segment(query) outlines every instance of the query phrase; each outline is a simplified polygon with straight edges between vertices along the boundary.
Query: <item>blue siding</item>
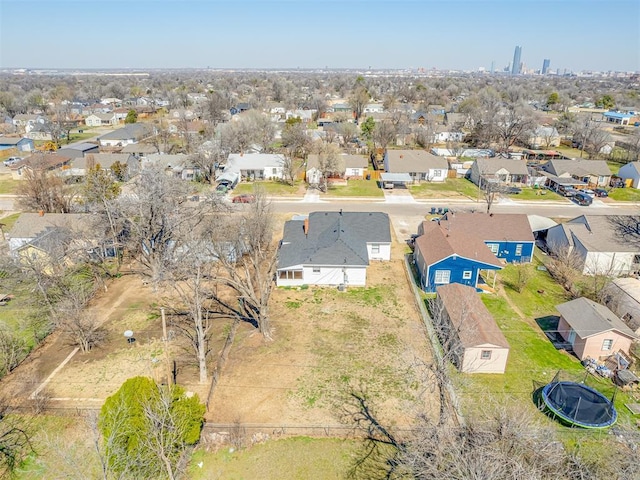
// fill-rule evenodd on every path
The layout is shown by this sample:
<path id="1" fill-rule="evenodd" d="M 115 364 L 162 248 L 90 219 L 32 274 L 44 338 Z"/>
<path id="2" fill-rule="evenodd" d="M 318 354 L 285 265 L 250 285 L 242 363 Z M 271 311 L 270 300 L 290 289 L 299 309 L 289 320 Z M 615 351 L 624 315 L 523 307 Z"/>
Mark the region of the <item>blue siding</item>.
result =
<path id="1" fill-rule="evenodd" d="M 431 292 L 435 292 L 435 287 L 441 284 L 435 284 L 435 276 L 437 270 L 450 271 L 449 283 L 459 283 L 477 288 L 477 281 L 480 269 L 486 270 L 488 269 L 499 270 L 500 267 L 486 264 L 457 256 L 458 257 L 448 257 L 432 265 L 428 266 L 428 272 L 425 277 L 425 272 L 421 271 L 421 286 L 424 291 Z M 464 279 L 462 274 L 466 271 L 471 271 L 471 279 Z M 418 269 L 421 270 L 419 265 Z"/>
<path id="2" fill-rule="evenodd" d="M 531 262 L 533 256 L 534 242 L 516 242 L 500 241 L 498 240 L 494 241 L 486 240 L 485 243 L 488 247 L 492 244 L 499 244 L 497 257 L 510 263 L 514 262 L 518 263 L 523 262 Z M 522 250 L 520 255 L 516 255 L 517 245 L 522 245 Z"/>

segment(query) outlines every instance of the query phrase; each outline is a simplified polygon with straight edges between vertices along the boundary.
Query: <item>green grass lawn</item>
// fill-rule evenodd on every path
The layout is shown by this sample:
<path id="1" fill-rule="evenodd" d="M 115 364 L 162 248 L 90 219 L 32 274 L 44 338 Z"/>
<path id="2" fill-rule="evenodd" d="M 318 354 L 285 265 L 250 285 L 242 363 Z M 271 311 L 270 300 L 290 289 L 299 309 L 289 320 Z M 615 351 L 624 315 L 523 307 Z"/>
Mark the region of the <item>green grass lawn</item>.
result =
<path id="1" fill-rule="evenodd" d="M 235 480 L 250 480 L 254 479 L 269 480 L 283 479 L 300 480 L 312 479 L 317 480 L 343 479 L 351 464 L 351 458 L 358 446 L 357 441 L 329 438 L 294 437 L 280 440 L 272 440 L 244 449 L 230 452 L 228 447 L 211 453 L 200 450 L 196 451 L 191 460 L 187 478 L 194 480 L 216 479 Z M 202 468 L 198 467 L 199 462 L 203 463 Z"/>
<path id="2" fill-rule="evenodd" d="M 473 199 L 482 198 L 478 191 L 478 187 L 469 180 L 462 178 L 449 178 L 444 182 L 428 182 L 409 186 L 409 190 L 414 197 L 421 198 L 431 198 L 458 196 L 465 196 Z"/>
<path id="3" fill-rule="evenodd" d="M 550 190 L 544 189 L 537 189 L 524 187 L 519 194 L 507 194 L 506 196 L 516 201 L 521 200 L 527 201 L 534 200 L 546 201 L 553 200 L 561 200 L 565 198 Z"/>
<path id="4" fill-rule="evenodd" d="M 570 158 L 581 158 L 581 154 L 583 159 L 587 159 L 590 157 L 586 151 L 582 152 L 580 149 L 564 146 L 553 147 L 553 150 L 557 151 Z"/>
<path id="5" fill-rule="evenodd" d="M 640 201 L 640 190 L 633 188 L 614 188 L 609 191 L 609 198 L 610 198 L 616 201 L 623 201 L 636 202 Z"/>
<path id="6" fill-rule="evenodd" d="M 11 175 L 0 175 L 0 194 L 15 194 L 19 185 L 20 185 L 20 181 L 15 179 L 11 178 Z"/>
<path id="7" fill-rule="evenodd" d="M 70 133 L 69 139 L 68 143 L 66 139 L 61 142 L 61 146 L 63 149 L 66 144 L 71 143 L 82 141 L 96 136 L 98 134 L 90 130 L 83 129 L 83 133 L 73 132 Z"/>
<path id="8" fill-rule="evenodd" d="M 375 180 L 361 180 L 353 179 L 348 181 L 348 186 L 332 186 L 328 189 L 327 194 L 328 196 L 349 197 L 383 197 L 384 193 Z"/>
<path id="9" fill-rule="evenodd" d="M 276 181 L 263 181 L 261 182 L 243 182 L 237 185 L 233 190 L 232 195 L 247 194 L 254 193 L 254 185 L 264 189 L 265 193 L 270 196 L 296 196 L 301 194 L 301 183 L 297 182 L 292 186 Z"/>
<path id="10" fill-rule="evenodd" d="M 462 388 L 463 406 L 472 415 L 483 400 L 491 397 L 529 405 L 536 409 L 532 399 L 533 389 L 550 381 L 559 370 L 566 372 L 577 380 L 584 378 L 586 371 L 576 357 L 563 351 L 557 350 L 541 329 L 550 326 L 552 317 L 558 315 L 555 306 L 569 300 L 564 289 L 553 280 L 547 271 L 536 269 L 542 263 L 535 257 L 533 264 L 529 267 L 531 273 L 522 292 L 518 293 L 515 288 L 517 281 L 517 266 L 509 265 L 502 270 L 498 276 L 504 288 L 504 292 L 526 318 L 522 319 L 510 306 L 506 300 L 498 295 L 482 295 L 482 300 L 495 319 L 510 345 L 510 350 L 506 370 L 503 375 L 476 374 L 472 375 L 454 374 L 454 381 Z M 610 380 L 588 375 L 587 384 L 598 390 L 611 399 L 615 386 Z M 624 403 L 629 401 L 629 394 L 618 390 L 615 404 L 622 422 L 628 422 L 631 416 Z"/>
<path id="11" fill-rule="evenodd" d="M 11 215 L 10 215 L 0 219 L 0 224 L 2 224 L 2 227 L 5 232 L 8 232 L 14 225 L 21 214 L 22 213 L 16 213 Z"/>

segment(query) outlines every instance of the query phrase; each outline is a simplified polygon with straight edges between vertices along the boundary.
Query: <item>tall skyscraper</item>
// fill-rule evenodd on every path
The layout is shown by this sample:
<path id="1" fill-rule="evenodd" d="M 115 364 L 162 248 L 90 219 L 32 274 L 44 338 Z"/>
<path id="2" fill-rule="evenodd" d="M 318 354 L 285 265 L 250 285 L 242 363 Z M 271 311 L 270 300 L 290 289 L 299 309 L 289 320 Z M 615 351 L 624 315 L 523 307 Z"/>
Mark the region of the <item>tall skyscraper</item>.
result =
<path id="1" fill-rule="evenodd" d="M 516 46 L 515 48 L 512 67 L 511 72 L 512 75 L 517 75 L 521 73 L 521 54 L 522 50 L 521 46 Z"/>
<path id="2" fill-rule="evenodd" d="M 545 75 L 548 73 L 550 65 L 550 59 L 544 59 L 541 73 L 544 75 Z"/>

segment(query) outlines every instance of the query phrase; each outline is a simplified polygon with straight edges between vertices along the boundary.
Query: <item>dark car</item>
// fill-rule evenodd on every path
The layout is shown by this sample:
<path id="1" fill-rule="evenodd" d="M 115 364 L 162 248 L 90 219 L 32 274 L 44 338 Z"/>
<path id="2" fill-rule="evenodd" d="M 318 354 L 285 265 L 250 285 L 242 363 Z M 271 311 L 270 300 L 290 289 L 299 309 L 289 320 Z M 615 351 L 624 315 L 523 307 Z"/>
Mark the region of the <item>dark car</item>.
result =
<path id="1" fill-rule="evenodd" d="M 518 187 L 508 187 L 506 191 L 506 193 L 511 194 L 520 194 L 522 191 L 522 189 Z"/>
<path id="2" fill-rule="evenodd" d="M 588 206 L 592 204 L 592 197 L 585 193 L 581 192 L 576 192 L 572 199 L 578 204 L 582 206 Z"/>
<path id="3" fill-rule="evenodd" d="M 572 197 L 577 193 L 576 189 L 570 186 L 559 185 L 556 192 L 563 196 L 568 197 Z"/>
<path id="4" fill-rule="evenodd" d="M 597 188 L 594 190 L 595 196 L 600 197 L 608 197 L 608 193 L 605 189 L 599 188 Z"/>
<path id="5" fill-rule="evenodd" d="M 232 199 L 232 203 L 252 203 L 256 201 L 256 199 L 255 195 L 249 194 L 242 194 L 240 195 L 234 196 Z"/>

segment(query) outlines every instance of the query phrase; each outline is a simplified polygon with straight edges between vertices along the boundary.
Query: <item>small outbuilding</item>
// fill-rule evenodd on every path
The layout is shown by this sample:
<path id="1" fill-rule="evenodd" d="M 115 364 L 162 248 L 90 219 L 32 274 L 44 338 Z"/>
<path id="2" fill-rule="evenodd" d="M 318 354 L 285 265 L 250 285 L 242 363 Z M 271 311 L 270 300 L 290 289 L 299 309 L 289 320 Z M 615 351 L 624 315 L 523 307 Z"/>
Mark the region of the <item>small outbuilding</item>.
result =
<path id="1" fill-rule="evenodd" d="M 509 344 L 492 316 L 482 302 L 474 287 L 453 283 L 451 284 L 438 286 L 436 290 L 437 294 L 435 305 L 436 312 L 432 312 L 441 341 L 447 351 L 453 354 L 453 363 L 464 373 L 505 373 L 509 350 Z"/>

